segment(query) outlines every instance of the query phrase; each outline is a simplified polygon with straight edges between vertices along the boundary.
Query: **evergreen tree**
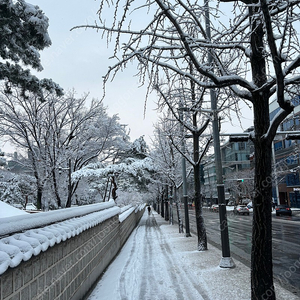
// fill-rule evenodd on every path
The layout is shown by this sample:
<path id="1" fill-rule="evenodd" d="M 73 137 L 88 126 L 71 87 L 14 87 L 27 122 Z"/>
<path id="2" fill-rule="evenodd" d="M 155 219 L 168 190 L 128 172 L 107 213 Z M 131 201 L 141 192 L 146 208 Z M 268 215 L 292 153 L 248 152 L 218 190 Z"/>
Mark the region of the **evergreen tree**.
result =
<path id="1" fill-rule="evenodd" d="M 39 7 L 30 4 L 22 0 L 15 1 L 9 0 L 0 0 L 0 59 L 0 81 L 4 81 L 6 93 L 9 93 L 12 85 L 17 86 L 21 88 L 25 97 L 25 91 L 30 91 L 35 93 L 43 100 L 43 90 L 47 90 L 62 95 L 62 89 L 50 79 L 39 79 L 31 74 L 29 69 L 24 69 L 23 66 L 28 66 L 38 71 L 43 69 L 41 64 L 39 51 L 51 45 L 51 41 L 47 31 L 48 29 L 48 19 Z"/>

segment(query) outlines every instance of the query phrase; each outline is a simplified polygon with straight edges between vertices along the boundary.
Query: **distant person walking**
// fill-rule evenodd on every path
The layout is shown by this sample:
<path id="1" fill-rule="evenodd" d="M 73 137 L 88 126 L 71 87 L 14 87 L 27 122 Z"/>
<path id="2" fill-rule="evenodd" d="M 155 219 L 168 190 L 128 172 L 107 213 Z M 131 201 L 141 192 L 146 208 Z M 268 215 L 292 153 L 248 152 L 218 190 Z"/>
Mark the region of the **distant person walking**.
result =
<path id="1" fill-rule="evenodd" d="M 152 214 L 151 213 L 151 207 L 149 206 L 147 207 L 148 211 L 148 215 Z"/>

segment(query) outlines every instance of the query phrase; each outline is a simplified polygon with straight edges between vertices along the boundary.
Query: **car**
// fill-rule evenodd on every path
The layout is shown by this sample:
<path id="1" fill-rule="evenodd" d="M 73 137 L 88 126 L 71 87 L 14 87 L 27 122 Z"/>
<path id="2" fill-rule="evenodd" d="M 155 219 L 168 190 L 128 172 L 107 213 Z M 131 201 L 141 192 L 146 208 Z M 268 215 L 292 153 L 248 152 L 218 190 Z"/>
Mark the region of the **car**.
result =
<path id="1" fill-rule="evenodd" d="M 38 210 L 37 209 L 37 207 L 32 203 L 27 203 L 25 210 L 32 211 Z"/>
<path id="2" fill-rule="evenodd" d="M 248 198 L 243 198 L 245 199 L 242 199 L 241 203 L 242 205 L 246 205 L 252 201 Z"/>
<path id="3" fill-rule="evenodd" d="M 250 215 L 249 210 L 246 205 L 239 205 L 235 207 L 234 208 L 233 213 L 236 214 L 249 215 L 249 213 Z"/>
<path id="4" fill-rule="evenodd" d="M 212 212 L 218 212 L 219 210 L 219 205 L 217 204 L 213 204 L 210 209 Z"/>
<path id="5" fill-rule="evenodd" d="M 252 201 L 247 204 L 247 208 L 249 209 L 253 208 L 253 206 Z"/>
<path id="6" fill-rule="evenodd" d="M 275 208 L 276 214 L 276 216 L 285 215 L 287 215 L 292 216 L 292 212 L 291 208 L 287 205 L 279 205 Z"/>

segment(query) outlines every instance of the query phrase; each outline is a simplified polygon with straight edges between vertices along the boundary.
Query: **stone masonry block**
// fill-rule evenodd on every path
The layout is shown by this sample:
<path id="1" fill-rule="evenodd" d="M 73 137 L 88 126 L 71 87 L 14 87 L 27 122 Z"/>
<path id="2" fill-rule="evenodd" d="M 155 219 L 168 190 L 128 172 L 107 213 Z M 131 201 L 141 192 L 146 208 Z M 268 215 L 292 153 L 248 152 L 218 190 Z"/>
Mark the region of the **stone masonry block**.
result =
<path id="1" fill-rule="evenodd" d="M 13 277 L 14 287 L 14 291 L 16 291 L 20 289 L 23 285 L 23 272 L 22 268 L 17 268 L 13 270 Z"/>
<path id="2" fill-rule="evenodd" d="M 21 299 L 24 300 L 31 300 L 30 295 L 30 289 L 29 285 L 25 286 L 21 291 Z"/>
<path id="3" fill-rule="evenodd" d="M 40 258 L 39 256 L 35 257 L 34 257 L 32 261 L 32 273 L 34 278 L 36 278 L 41 273 L 41 269 Z"/>
<path id="4" fill-rule="evenodd" d="M 42 276 L 39 276 L 37 280 L 38 280 L 38 291 L 40 292 L 44 290 L 46 285 L 45 282 L 45 275 L 40 275 Z"/>
<path id="5" fill-rule="evenodd" d="M 33 299 L 37 296 L 38 292 L 38 281 L 37 279 L 33 281 L 30 286 L 31 288 L 31 299 Z"/>
<path id="6" fill-rule="evenodd" d="M 4 298 L 10 296 L 13 292 L 13 274 L 12 270 L 10 270 L 2 275 L 1 276 L 1 283 L 3 288 L 2 291 L 2 297 Z"/>
<path id="7" fill-rule="evenodd" d="M 24 284 L 26 284 L 30 281 L 31 281 L 33 277 L 31 265 L 30 266 L 26 265 L 28 266 L 24 266 L 23 269 L 23 276 Z"/>
<path id="8" fill-rule="evenodd" d="M 20 300 L 20 294 L 18 294 L 20 293 L 16 294 L 9 298 L 8 300 Z"/>
<path id="9" fill-rule="evenodd" d="M 45 277 L 46 281 L 46 286 L 50 286 L 53 278 L 52 271 L 52 269 L 49 269 L 46 273 Z"/>
<path id="10" fill-rule="evenodd" d="M 53 259 L 54 253 L 53 249 L 54 248 L 50 249 L 51 250 L 47 252 L 46 258 L 47 264 L 47 268 L 50 268 L 53 264 Z"/>

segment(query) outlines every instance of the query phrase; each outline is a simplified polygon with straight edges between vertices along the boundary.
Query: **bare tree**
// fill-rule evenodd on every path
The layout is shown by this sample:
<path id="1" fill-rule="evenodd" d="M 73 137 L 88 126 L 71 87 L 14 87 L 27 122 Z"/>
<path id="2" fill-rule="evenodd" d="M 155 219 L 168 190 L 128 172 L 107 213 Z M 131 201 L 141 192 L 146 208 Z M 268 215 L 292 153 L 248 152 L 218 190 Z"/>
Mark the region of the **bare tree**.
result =
<path id="1" fill-rule="evenodd" d="M 207 239 L 206 232 L 202 210 L 202 197 L 200 179 L 200 165 L 201 161 L 209 147 L 210 139 L 202 139 L 203 144 L 201 149 L 199 143 L 201 135 L 203 134 L 208 127 L 210 120 L 209 116 L 201 114 L 201 110 L 204 101 L 205 89 L 197 89 L 194 83 L 190 79 L 186 80 L 182 79 L 178 81 L 175 75 L 175 80 L 164 89 L 162 85 L 156 87 L 162 102 L 161 106 L 167 106 L 171 113 L 173 119 L 174 127 L 177 127 L 177 132 L 181 132 L 180 139 L 176 141 L 171 134 L 170 138 L 177 151 L 183 155 L 193 167 L 194 179 L 194 192 L 193 199 L 195 204 L 196 222 L 198 241 L 197 249 L 200 251 L 207 250 Z M 191 156 L 183 150 L 181 146 L 185 139 L 185 133 L 190 134 L 192 138 L 192 147 Z M 186 112 L 184 118 L 183 114 L 184 110 Z M 176 84 L 180 86 L 175 89 Z"/>
<path id="2" fill-rule="evenodd" d="M 293 106 L 287 95 L 293 92 L 290 87 L 300 82 L 299 70 L 300 58 L 298 53 L 299 45 L 295 25 L 298 19 L 299 0 L 288 2 L 279 0 L 271 1 L 217 1 L 211 9 L 211 37 L 208 38 L 204 24 L 209 12 L 207 7 L 201 6 L 198 1 L 194 2 L 178 0 L 172 2 L 161 0 L 139 2 L 135 1 L 117 1 L 111 25 L 103 16 L 106 1 L 101 0 L 99 12 L 99 24 L 84 27 L 94 28 L 107 34 L 108 40 L 115 36 L 116 44 L 114 56 L 118 56 L 118 48 L 122 49 L 121 56 L 116 64 L 109 69 L 105 80 L 128 64 L 131 59 L 139 60 L 139 73 L 143 82 L 149 78 L 150 83 L 157 82 L 163 71 L 167 74 L 171 70 L 194 81 L 199 87 L 220 89 L 229 96 L 229 100 L 240 99 L 248 101 L 253 105 L 254 121 L 254 131 L 251 138 L 255 146 L 255 186 L 251 264 L 251 283 L 252 299 L 261 299 L 266 293 L 271 300 L 276 299 L 273 281 L 272 252 L 271 192 L 272 188 L 270 177 L 272 171 L 271 152 L 271 144 L 279 124 L 293 110 Z M 269 98 L 274 95 L 281 109 L 270 125 L 269 116 Z M 146 24 L 142 28 L 134 22 L 135 13 L 144 14 Z M 195 72 L 191 74 L 180 68 L 187 59 L 192 63 Z M 209 54 L 213 57 L 211 61 L 202 59 Z M 229 17 L 224 17 L 223 12 L 228 12 Z M 209 80 L 203 81 L 200 74 Z M 124 35 L 128 35 L 127 41 Z M 192 26 L 195 30 L 191 31 Z"/>
<path id="3" fill-rule="evenodd" d="M 178 164 L 179 160 L 178 153 L 175 148 L 171 141 L 170 135 L 174 134 L 172 126 L 172 122 L 168 122 L 168 118 L 166 116 L 162 118 L 161 122 L 157 123 L 155 127 L 154 138 L 152 142 L 153 146 L 150 155 L 155 162 L 159 170 L 158 175 L 167 179 L 158 180 L 157 184 L 161 184 L 161 182 L 170 182 L 170 193 L 172 198 L 172 202 L 175 203 L 176 207 L 177 215 L 178 219 L 179 233 L 183 233 L 183 223 L 181 215 L 180 204 L 178 194 L 178 190 L 182 184 L 182 177 L 178 175 L 180 166 Z M 170 216 L 172 222 L 172 205 L 171 207 Z"/>
<path id="4" fill-rule="evenodd" d="M 12 94 L 1 93 L 0 101 L 1 105 L 0 114 L 2 121 L 0 128 L 2 136 L 6 136 L 9 141 L 28 154 L 27 170 L 33 174 L 36 180 L 37 192 L 37 207 L 41 209 L 43 190 L 47 187 L 52 189 L 58 207 L 66 206 L 70 208 L 72 198 L 78 187 L 80 181 L 71 181 L 71 173 L 92 162 L 100 162 L 110 158 L 116 151 L 120 143 L 127 139 L 124 127 L 119 124 L 117 116 L 109 117 L 102 103 L 94 99 L 87 107 L 87 95 L 79 99 L 74 98 L 74 93 L 70 93 L 62 98 L 53 97 L 49 96 L 45 102 L 41 102 L 38 97 L 32 94 L 28 97 L 23 97 L 17 88 Z M 67 190 L 66 200 L 62 200 L 62 195 L 66 194 Z"/>

